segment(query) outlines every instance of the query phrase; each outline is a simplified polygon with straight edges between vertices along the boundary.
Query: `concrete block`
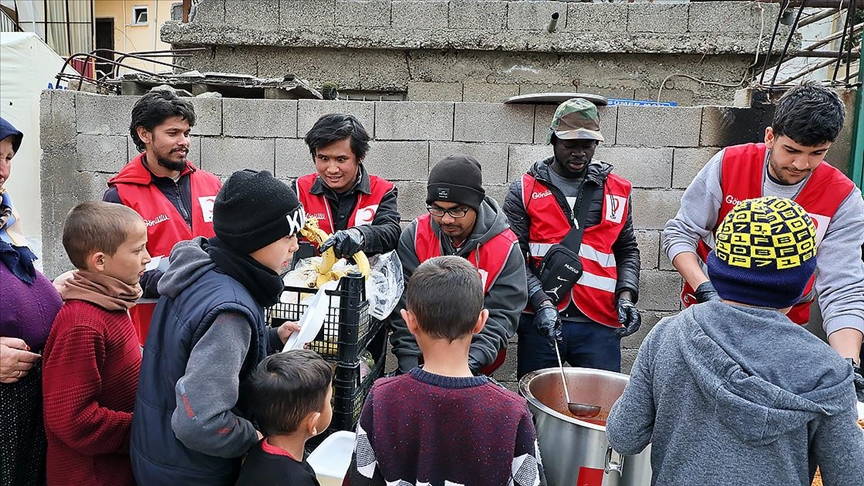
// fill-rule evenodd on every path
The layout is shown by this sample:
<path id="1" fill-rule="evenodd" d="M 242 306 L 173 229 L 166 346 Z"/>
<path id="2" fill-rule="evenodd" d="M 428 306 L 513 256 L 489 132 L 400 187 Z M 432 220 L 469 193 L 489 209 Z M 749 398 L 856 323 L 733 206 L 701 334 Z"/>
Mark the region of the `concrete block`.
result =
<path id="1" fill-rule="evenodd" d="M 605 140 L 601 143 L 601 147 L 607 147 L 616 144 L 616 138 L 618 111 L 618 106 L 601 106 L 597 108 L 600 119 L 600 130 Z M 537 105 L 535 110 L 534 133 L 534 144 L 545 144 L 548 131 L 558 105 Z"/>
<path id="2" fill-rule="evenodd" d="M 266 170 L 274 173 L 275 167 L 275 139 L 253 139 L 220 137 L 218 138 L 204 138 L 201 142 L 201 168 L 220 176 L 228 176 L 234 172 L 243 169 Z"/>
<path id="3" fill-rule="evenodd" d="M 78 134 L 77 139 L 77 170 L 82 171 L 117 173 L 129 160 L 127 149 L 127 136 L 111 135 L 98 135 Z"/>
<path id="4" fill-rule="evenodd" d="M 634 187 L 647 188 L 670 188 L 673 164 L 673 148 L 646 148 L 624 147 L 611 147 L 601 144 L 595 154 L 595 158 L 613 165 L 615 173 L 630 181 Z"/>
<path id="5" fill-rule="evenodd" d="M 536 162 L 552 156 L 553 152 L 551 146 L 539 145 L 531 145 L 513 144 L 509 146 L 508 159 L 508 180 L 513 181 L 519 179 Z"/>
<path id="6" fill-rule="evenodd" d="M 677 272 L 673 272 L 654 270 L 642 270 L 640 276 L 640 294 L 638 306 L 641 310 L 649 310 L 674 312 L 680 309 L 680 293 L 683 285 L 683 281 Z"/>
<path id="7" fill-rule="evenodd" d="M 379 140 L 453 140 L 453 119 L 454 103 L 430 102 L 376 102 L 375 138 Z"/>
<path id="8" fill-rule="evenodd" d="M 498 183 L 508 183 L 507 171 L 508 159 L 508 145 L 503 143 L 473 143 L 451 142 L 430 142 L 429 165 L 430 170 L 437 162 L 450 155 L 460 153 L 468 154 L 476 158 L 481 164 L 484 185 Z"/>
<path id="9" fill-rule="evenodd" d="M 275 176 L 281 179 L 293 179 L 316 171 L 314 161 L 312 158 L 308 147 L 302 139 L 275 139 Z"/>
<path id="10" fill-rule="evenodd" d="M 336 11 L 340 13 L 335 17 L 335 26 L 358 27 L 389 27 L 391 14 L 390 9 L 390 2 L 386 0 L 336 0 Z"/>
<path id="11" fill-rule="evenodd" d="M 694 91 L 686 89 L 663 89 L 661 93 L 661 101 L 666 102 L 676 102 L 678 106 L 691 106 L 695 104 L 694 99 Z M 656 87 L 644 88 L 636 88 L 634 98 L 641 100 L 656 100 L 659 90 L 659 82 Z"/>
<path id="12" fill-rule="evenodd" d="M 481 0 L 477 1 L 469 0 L 451 0 L 449 3 L 448 24 L 450 28 L 460 29 L 499 31 L 506 28 L 507 20 L 507 11 L 508 1 L 494 0 Z"/>
<path id="13" fill-rule="evenodd" d="M 279 29 L 280 25 L 280 7 L 279 2 L 271 1 L 238 1 L 226 0 L 225 5 L 225 19 L 228 24 L 239 26 L 243 26 L 244 29 L 263 31 L 275 31 Z"/>
<path id="14" fill-rule="evenodd" d="M 77 131 L 76 100 L 78 95 L 74 92 L 66 90 L 43 90 L 40 96 L 40 146 L 45 151 L 53 149 L 60 152 L 73 150 L 76 145 Z"/>
<path id="15" fill-rule="evenodd" d="M 568 2 L 566 30 L 572 32 L 625 32 L 627 28 L 627 5 L 622 3 L 610 4 L 600 4 Z"/>
<path id="16" fill-rule="evenodd" d="M 522 1 L 510 1 L 508 7 L 507 28 L 511 30 L 530 30 L 538 32 L 545 31 L 554 13 L 558 13 L 557 25 L 556 29 L 563 29 L 566 25 L 567 8 L 568 4 L 564 2 L 550 1 L 552 2 Z"/>
<path id="17" fill-rule="evenodd" d="M 455 108 L 453 141 L 499 142 L 512 143 L 532 143 L 533 137 L 534 105 L 507 105 L 495 103 L 456 103 Z"/>
<path id="18" fill-rule="evenodd" d="M 76 98 L 77 129 L 79 133 L 90 134 L 121 135 L 128 134 L 132 109 L 139 97 L 135 96 L 110 96 L 81 93 Z"/>
<path id="19" fill-rule="evenodd" d="M 392 49 L 373 49 L 365 51 L 362 58 L 356 54 L 351 53 L 354 58 L 351 62 L 359 67 L 355 70 L 359 79 L 356 89 L 384 92 L 390 91 L 397 92 L 405 92 L 407 80 L 414 79 L 409 64 L 411 63 L 410 52 Z M 340 70 L 348 68 L 340 66 Z"/>
<path id="20" fill-rule="evenodd" d="M 398 191 L 397 202 L 402 221 L 411 221 L 418 216 L 426 212 L 426 182 L 408 181 L 396 181 L 395 184 Z"/>
<path id="21" fill-rule="evenodd" d="M 463 101 L 463 84 L 458 82 L 450 83 L 422 82 L 408 82 L 408 88 L 407 97 L 409 101 L 450 101 L 454 102 Z"/>
<path id="22" fill-rule="evenodd" d="M 773 113 L 773 107 L 769 110 L 758 108 L 749 108 L 705 106 L 702 113 L 700 146 L 715 146 L 722 147 L 739 144 L 764 141 L 765 128 L 771 124 Z"/>
<path id="23" fill-rule="evenodd" d="M 701 169 L 720 149 L 716 147 L 704 147 L 702 148 L 677 148 L 673 149 L 673 161 L 672 184 L 672 188 L 682 188 L 686 189 Z"/>
<path id="24" fill-rule="evenodd" d="M 196 118 L 196 125 L 192 127 L 191 134 L 194 135 L 217 136 L 222 134 L 223 122 L 223 100 L 219 98 L 189 98 L 195 110 Z"/>
<path id="25" fill-rule="evenodd" d="M 632 367 L 638 354 L 638 349 L 622 348 L 621 353 L 621 373 L 627 374 L 631 374 Z"/>
<path id="26" fill-rule="evenodd" d="M 225 15 L 226 7 L 226 0 L 208 0 L 205 2 L 199 2 L 196 8 L 196 13 L 192 21 L 196 24 L 224 24 L 226 19 Z"/>
<path id="27" fill-rule="evenodd" d="M 697 2 L 691 3 L 689 11 L 689 32 L 709 32 L 714 33 L 721 32 L 730 34 L 739 33 L 745 33 L 757 36 L 764 19 L 765 36 L 767 35 L 773 19 L 777 17 L 778 5 L 766 4 L 759 4 L 754 2 L 740 1 L 726 1 L 722 2 Z"/>
<path id="28" fill-rule="evenodd" d="M 389 180 L 426 181 L 428 173 L 429 143 L 425 141 L 407 142 L 397 142 L 375 141 L 370 143 L 370 149 L 364 164 L 370 173 Z"/>
<path id="29" fill-rule="evenodd" d="M 513 84 L 481 83 L 465 83 L 463 91 L 463 101 L 468 102 L 487 102 L 500 103 L 511 97 L 519 94 L 519 85 Z"/>
<path id="30" fill-rule="evenodd" d="M 636 230 L 637 243 L 640 251 L 640 259 L 641 263 L 640 268 L 645 269 L 656 269 L 658 265 L 660 250 L 660 231 L 654 230 Z"/>
<path id="31" fill-rule="evenodd" d="M 639 32 L 658 33 L 686 33 L 688 28 L 689 4 L 628 4 L 627 31 L 633 33 Z"/>
<path id="32" fill-rule="evenodd" d="M 391 26 L 396 29 L 417 30 L 438 30 L 448 25 L 448 10 L 449 2 L 446 0 L 393 0 L 391 3 Z"/>
<path id="33" fill-rule="evenodd" d="M 702 111 L 702 107 L 675 107 L 619 106 L 618 111 L 616 145 L 663 147 L 698 147 Z"/>
<path id="34" fill-rule="evenodd" d="M 498 206 L 503 206 L 504 200 L 509 189 L 510 184 L 484 184 L 484 188 L 486 195 L 490 197 L 496 201 L 500 205 Z"/>
<path id="35" fill-rule="evenodd" d="M 244 99 L 224 98 L 222 102 L 223 110 L 223 128 L 225 136 L 252 137 L 297 137 L 297 100 Z"/>
<path id="36" fill-rule="evenodd" d="M 374 133 L 375 119 L 375 107 L 374 102 L 330 100 L 298 100 L 297 115 L 297 138 L 304 138 L 306 134 L 320 117 L 326 114 L 337 113 L 349 114 L 354 115 L 371 137 Z"/>
<path id="37" fill-rule="evenodd" d="M 668 258 L 665 252 L 663 251 L 661 246 L 661 250 L 658 262 L 658 269 L 661 270 L 677 271 Z M 661 233 L 661 244 L 662 246 L 662 231 Z"/>
<path id="38" fill-rule="evenodd" d="M 576 93 L 578 88 L 571 83 L 557 84 L 553 84 L 521 83 L 519 86 L 519 95 L 541 93 Z"/>
<path id="39" fill-rule="evenodd" d="M 335 22 L 336 3 L 335 0 L 315 0 L 314 8 L 310 8 L 308 0 L 279 0 L 279 26 L 283 29 L 289 29 L 314 26 L 318 27 L 327 26 L 333 26 Z"/>
<path id="40" fill-rule="evenodd" d="M 680 200 L 683 190 L 658 190 L 634 189 L 631 198 L 633 210 L 632 215 L 635 228 L 640 229 L 649 229 L 662 230 L 668 220 L 675 216 L 680 206 Z"/>

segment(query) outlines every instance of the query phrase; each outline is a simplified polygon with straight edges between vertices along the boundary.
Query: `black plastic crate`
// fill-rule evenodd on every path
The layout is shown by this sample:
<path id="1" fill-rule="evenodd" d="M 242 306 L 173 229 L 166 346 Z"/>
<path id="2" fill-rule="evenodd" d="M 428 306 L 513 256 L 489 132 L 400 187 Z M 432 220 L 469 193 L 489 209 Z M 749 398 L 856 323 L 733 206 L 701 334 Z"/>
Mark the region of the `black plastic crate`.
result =
<path id="1" fill-rule="evenodd" d="M 335 291 L 326 291 L 328 302 L 328 310 L 322 329 L 313 341 L 308 344 L 308 348 L 315 351 L 326 360 L 348 365 L 357 364 L 359 356 L 383 325 L 383 322 L 371 317 L 368 312 L 368 302 L 365 296 L 365 287 L 363 277 L 358 274 L 341 278 Z M 308 306 L 300 301 L 316 293 L 317 289 L 285 286 L 285 291 L 289 293 L 289 302 L 280 302 L 265 310 L 265 317 L 272 327 L 277 327 L 286 321 L 299 321 Z"/>
<path id="2" fill-rule="evenodd" d="M 375 380 L 383 376 L 385 367 L 386 355 L 386 349 L 384 349 L 379 356 L 375 357 L 375 364 L 361 381 L 360 372 L 360 362 L 350 366 L 338 363 L 334 375 L 333 414 L 330 431 L 341 430 L 354 430 L 362 411 L 363 405 Z"/>

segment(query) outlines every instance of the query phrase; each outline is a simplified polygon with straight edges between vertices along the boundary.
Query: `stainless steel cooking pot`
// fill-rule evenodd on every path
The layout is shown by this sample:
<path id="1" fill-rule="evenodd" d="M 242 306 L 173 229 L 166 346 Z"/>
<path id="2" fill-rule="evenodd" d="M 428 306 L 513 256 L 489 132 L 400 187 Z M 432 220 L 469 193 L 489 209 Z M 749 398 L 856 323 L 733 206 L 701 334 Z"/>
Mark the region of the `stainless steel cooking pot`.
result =
<path id="1" fill-rule="evenodd" d="M 592 419 L 578 419 L 568 413 L 559 368 L 549 368 L 527 374 L 519 382 L 519 392 L 527 401 L 535 423 L 542 460 L 549 486 L 648 486 L 651 480 L 650 446 L 636 456 L 621 456 L 610 447 L 605 434 L 605 420 L 612 405 L 622 393 L 629 379 L 628 375 L 600 370 L 583 368 L 565 368 L 564 373 L 572 401 L 600 405 L 600 415 Z"/>

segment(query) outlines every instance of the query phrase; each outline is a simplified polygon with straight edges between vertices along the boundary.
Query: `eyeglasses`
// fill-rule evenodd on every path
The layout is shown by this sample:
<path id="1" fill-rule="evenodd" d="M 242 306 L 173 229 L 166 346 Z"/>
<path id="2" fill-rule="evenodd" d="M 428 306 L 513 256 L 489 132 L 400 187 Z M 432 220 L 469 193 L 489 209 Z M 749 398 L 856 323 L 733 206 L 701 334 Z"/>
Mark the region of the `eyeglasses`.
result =
<path id="1" fill-rule="evenodd" d="M 427 206 L 427 211 L 432 215 L 436 217 L 443 217 L 446 213 L 453 218 L 456 219 L 464 218 L 467 214 L 470 208 L 456 209 L 442 209 L 437 207 L 431 206 Z"/>

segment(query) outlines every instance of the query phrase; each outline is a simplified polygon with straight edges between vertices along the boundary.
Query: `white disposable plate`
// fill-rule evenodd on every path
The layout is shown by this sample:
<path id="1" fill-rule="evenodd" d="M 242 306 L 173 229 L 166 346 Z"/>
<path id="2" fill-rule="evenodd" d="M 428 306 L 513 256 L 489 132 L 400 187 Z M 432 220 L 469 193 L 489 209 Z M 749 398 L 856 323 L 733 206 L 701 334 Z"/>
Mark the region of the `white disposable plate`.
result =
<path id="1" fill-rule="evenodd" d="M 857 406 L 858 418 L 860 419 L 864 419 L 864 403 L 861 402 L 857 402 Z"/>
<path id="2" fill-rule="evenodd" d="M 350 431 L 337 431 L 329 436 L 311 453 L 307 459 L 308 464 L 312 467 L 321 482 L 323 486 L 325 483 L 321 480 L 325 478 L 332 478 L 340 480 L 337 484 L 341 484 L 341 480 L 346 474 L 349 466 L 355 443 L 355 433 Z"/>
<path id="3" fill-rule="evenodd" d="M 329 305 L 329 299 L 325 292 L 327 290 L 335 290 L 338 283 L 337 281 L 329 281 L 317 291 L 315 295 L 309 302 L 307 309 L 301 317 L 298 323 L 301 327 L 299 331 L 291 334 L 283 347 L 283 351 L 294 349 L 302 349 L 304 345 L 312 341 L 320 331 L 326 318 Z"/>

